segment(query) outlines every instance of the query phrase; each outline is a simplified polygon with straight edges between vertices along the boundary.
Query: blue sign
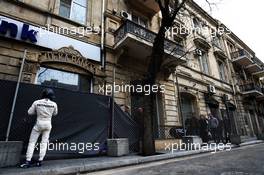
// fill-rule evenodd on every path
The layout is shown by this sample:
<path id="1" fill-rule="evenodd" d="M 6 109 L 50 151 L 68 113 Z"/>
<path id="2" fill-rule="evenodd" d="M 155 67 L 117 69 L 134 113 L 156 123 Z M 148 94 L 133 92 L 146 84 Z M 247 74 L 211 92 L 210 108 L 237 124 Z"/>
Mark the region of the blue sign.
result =
<path id="1" fill-rule="evenodd" d="M 17 37 L 18 33 L 18 26 L 16 24 L 7 22 L 7 21 L 2 20 L 0 27 L 0 34 L 4 35 L 8 35 L 7 34 L 9 30 L 10 36 L 10 37 L 15 38 Z M 37 35 L 37 31 L 33 30 L 34 29 L 30 30 L 29 27 L 29 25 L 27 24 L 23 24 L 22 31 L 20 37 L 21 39 L 25 41 L 29 40 L 30 42 L 35 43 L 37 42 L 36 35 Z"/>

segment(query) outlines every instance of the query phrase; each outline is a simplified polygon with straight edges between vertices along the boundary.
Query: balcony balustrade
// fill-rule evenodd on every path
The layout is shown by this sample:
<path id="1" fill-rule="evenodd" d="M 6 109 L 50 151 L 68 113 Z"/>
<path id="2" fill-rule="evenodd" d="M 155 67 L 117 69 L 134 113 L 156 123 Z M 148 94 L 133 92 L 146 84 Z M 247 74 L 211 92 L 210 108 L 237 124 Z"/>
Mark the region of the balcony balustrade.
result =
<path id="1" fill-rule="evenodd" d="M 250 66 L 248 65 L 253 64 L 253 62 L 251 58 L 251 56 L 248 52 L 243 49 L 236 51 L 232 53 L 231 54 L 232 60 L 233 60 L 232 62 L 239 65 L 243 67 Z"/>
<path id="2" fill-rule="evenodd" d="M 242 93 L 243 94 L 248 96 L 252 95 L 253 96 L 262 96 L 263 94 L 262 87 L 259 85 L 258 85 L 251 81 L 247 82 L 245 82 L 239 85 L 240 89 L 240 90 Z"/>
<path id="3" fill-rule="evenodd" d="M 126 49 L 126 56 L 131 57 L 137 57 L 137 59 L 139 59 L 143 60 L 150 56 L 155 38 L 157 34 L 140 25 L 133 22 L 134 21 L 126 20 L 115 32 L 115 36 L 114 40 L 115 42 L 114 49 L 116 50 L 124 48 Z M 170 64 L 179 64 L 186 61 L 184 57 L 185 51 L 184 47 L 181 45 L 173 41 L 166 39 L 165 38 L 164 47 L 164 51 L 166 55 L 166 57 L 170 59 Z"/>

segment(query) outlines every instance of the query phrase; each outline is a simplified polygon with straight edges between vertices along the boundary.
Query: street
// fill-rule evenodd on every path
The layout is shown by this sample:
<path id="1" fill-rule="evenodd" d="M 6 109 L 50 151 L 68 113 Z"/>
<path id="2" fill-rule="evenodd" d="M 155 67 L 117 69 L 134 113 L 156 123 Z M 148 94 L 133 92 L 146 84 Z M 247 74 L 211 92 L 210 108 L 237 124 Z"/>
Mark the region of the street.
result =
<path id="1" fill-rule="evenodd" d="M 147 175 L 264 175 L 264 144 L 258 144 L 235 149 L 229 151 L 213 153 L 209 153 L 174 159 L 157 162 L 138 165 L 119 168 L 97 172 L 88 173 L 84 175 L 88 175 Z"/>

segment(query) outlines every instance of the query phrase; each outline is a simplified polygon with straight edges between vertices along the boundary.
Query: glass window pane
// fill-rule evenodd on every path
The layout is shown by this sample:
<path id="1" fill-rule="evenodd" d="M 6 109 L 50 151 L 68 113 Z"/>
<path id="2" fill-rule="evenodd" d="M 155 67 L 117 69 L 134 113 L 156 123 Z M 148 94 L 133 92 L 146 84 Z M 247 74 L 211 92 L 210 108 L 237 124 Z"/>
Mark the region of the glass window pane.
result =
<path id="1" fill-rule="evenodd" d="M 208 66 L 204 61 L 204 72 L 205 74 L 209 74 Z"/>
<path id="2" fill-rule="evenodd" d="M 199 28 L 200 26 L 199 20 L 197 18 L 193 18 L 193 23 L 195 28 Z"/>
<path id="3" fill-rule="evenodd" d="M 65 89 L 77 90 L 79 89 L 79 85 L 78 74 L 71 73 L 47 68 L 41 67 L 38 73 L 37 82 L 37 84 L 49 86 L 54 87 L 67 88 Z"/>
<path id="4" fill-rule="evenodd" d="M 202 55 L 203 72 L 206 74 L 209 74 L 209 70 L 208 66 L 207 57 L 205 53 Z"/>
<path id="5" fill-rule="evenodd" d="M 85 7 L 86 7 L 87 0 L 74 0 L 74 2 Z"/>
<path id="6" fill-rule="evenodd" d="M 86 8 L 83 7 L 75 3 L 73 3 L 71 18 L 71 19 L 83 24 L 87 23 L 86 22 Z"/>
<path id="7" fill-rule="evenodd" d="M 66 4 L 71 5 L 71 1 L 73 0 L 62 0 L 59 2 Z"/>
<path id="8" fill-rule="evenodd" d="M 204 72 L 203 64 L 202 57 L 203 56 L 199 56 L 199 64 L 201 72 Z"/>
<path id="9" fill-rule="evenodd" d="M 62 88 L 70 90 L 84 92 L 89 93 L 91 88 L 91 77 L 74 73 L 67 72 L 53 69 L 49 68 L 41 67 L 39 71 L 38 70 L 37 84 L 51 87 L 55 87 Z"/>
<path id="10" fill-rule="evenodd" d="M 225 67 L 223 63 L 219 61 L 218 63 L 219 65 L 220 78 L 221 80 L 225 80 L 226 79 L 225 76 Z"/>
<path id="11" fill-rule="evenodd" d="M 70 16 L 71 4 L 71 0 L 61 0 L 60 4 L 59 15 L 65 17 L 65 18 L 69 18 Z"/>

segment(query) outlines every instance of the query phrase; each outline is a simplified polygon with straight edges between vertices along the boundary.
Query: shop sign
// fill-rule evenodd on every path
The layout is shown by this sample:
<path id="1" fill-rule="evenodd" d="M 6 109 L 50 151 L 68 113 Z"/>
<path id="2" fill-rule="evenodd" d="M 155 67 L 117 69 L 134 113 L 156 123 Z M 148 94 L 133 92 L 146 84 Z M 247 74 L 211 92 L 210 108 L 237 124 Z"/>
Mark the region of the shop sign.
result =
<path id="1" fill-rule="evenodd" d="M 29 43 L 53 50 L 57 50 L 64 47 L 72 47 L 80 52 L 82 56 L 88 59 L 98 61 L 98 63 L 101 59 L 101 50 L 99 46 L 92 44 L 87 43 L 73 38 L 46 30 L 43 29 L 43 28 L 27 24 L 27 23 L 23 22 L 3 16 L 0 15 L 0 36 L 10 38 L 21 41 Z"/>
<path id="2" fill-rule="evenodd" d="M 0 33 L 5 36 L 9 32 L 10 37 L 15 38 L 17 37 L 18 33 L 18 26 L 14 23 L 10 23 L 4 20 L 3 19 L 0 25 Z M 36 43 L 37 41 L 36 37 L 37 33 L 38 32 L 32 29 L 30 31 L 28 24 L 23 24 L 22 30 L 20 36 L 19 36 L 21 40 L 27 41 L 28 40 L 33 43 Z"/>

